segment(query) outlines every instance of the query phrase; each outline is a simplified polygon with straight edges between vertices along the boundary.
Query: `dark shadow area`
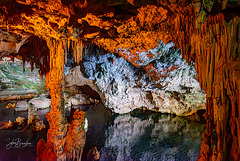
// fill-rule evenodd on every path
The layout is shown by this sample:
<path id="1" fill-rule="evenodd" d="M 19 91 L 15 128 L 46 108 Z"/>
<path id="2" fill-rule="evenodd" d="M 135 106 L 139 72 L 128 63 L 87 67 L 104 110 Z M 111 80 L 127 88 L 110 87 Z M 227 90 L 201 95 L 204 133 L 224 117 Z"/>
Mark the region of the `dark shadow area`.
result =
<path id="1" fill-rule="evenodd" d="M 100 95 L 89 86 L 87 85 L 83 85 L 85 86 L 79 86 L 79 88 L 82 92 L 83 93 L 90 96 L 91 97 L 95 99 L 101 100 L 101 99 Z"/>
<path id="2" fill-rule="evenodd" d="M 17 128 L 10 130 L 0 130 L 0 151 L 1 161 L 34 161 L 36 160 L 37 152 L 37 145 L 38 141 L 42 138 L 46 140 L 47 138 L 47 131 L 49 127 L 49 125 L 45 117 L 45 114 L 50 111 L 48 110 L 50 109 L 47 109 L 43 110 L 38 110 L 37 113 L 41 120 L 43 120 L 43 121 L 46 126 L 46 128 L 41 130 L 42 131 L 33 131 L 31 127 L 21 129 Z M 28 115 L 27 111 L 21 112 L 16 112 L 15 113 L 13 109 L 5 109 L 6 105 L 10 102 L 1 102 L 0 105 L 0 122 L 8 122 L 9 120 L 14 121 L 15 121 L 17 117 L 23 117 L 27 118 L 29 116 Z M 10 142 L 14 141 L 18 141 L 18 139 L 21 143 L 25 143 L 27 142 L 31 144 L 30 146 L 22 147 L 13 146 L 9 148 L 10 147 L 7 147 Z"/>
<path id="3" fill-rule="evenodd" d="M 89 109 L 87 110 L 85 114 L 86 118 L 88 121 L 88 130 L 86 133 L 86 143 L 83 152 L 82 161 L 86 161 L 87 154 L 91 148 L 96 147 L 100 151 L 101 148 L 104 147 L 105 142 L 106 138 L 105 133 L 105 128 L 111 124 L 113 123 L 114 116 L 113 116 L 111 111 L 105 107 L 102 103 L 97 104 L 99 105 L 91 105 Z"/>

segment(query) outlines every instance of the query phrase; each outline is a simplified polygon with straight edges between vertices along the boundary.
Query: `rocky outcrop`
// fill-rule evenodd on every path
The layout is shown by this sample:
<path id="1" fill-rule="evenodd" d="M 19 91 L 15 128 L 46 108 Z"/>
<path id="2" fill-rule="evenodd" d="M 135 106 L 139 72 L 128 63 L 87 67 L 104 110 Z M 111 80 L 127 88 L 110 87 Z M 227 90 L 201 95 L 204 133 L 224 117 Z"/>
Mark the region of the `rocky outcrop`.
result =
<path id="1" fill-rule="evenodd" d="M 25 100 L 19 101 L 15 103 L 14 104 L 10 103 L 5 107 L 8 108 L 12 108 L 16 111 L 27 111 L 29 106 L 33 106 L 36 109 L 43 109 L 50 108 L 51 100 L 51 99 L 44 97 L 36 97 L 34 98 L 33 98 L 28 101 Z"/>
<path id="2" fill-rule="evenodd" d="M 13 109 L 16 111 L 27 111 L 28 109 L 29 104 L 28 103 L 27 101 L 18 101 L 16 104 L 15 108 Z"/>
<path id="3" fill-rule="evenodd" d="M 37 115 L 37 111 L 34 105 L 30 104 L 26 104 L 29 106 L 27 107 L 28 113 L 28 118 L 20 117 L 16 118 L 16 121 L 13 121 L 9 120 L 9 122 L 1 122 L 0 124 L 3 124 L 3 128 L 2 126 L 0 129 L 11 129 L 25 130 L 31 127 L 33 131 L 39 131 L 46 128 L 45 124 L 42 122 L 44 121 L 39 119 L 41 118 Z"/>
<path id="4" fill-rule="evenodd" d="M 29 101 L 28 103 L 33 105 L 34 106 L 36 107 L 34 108 L 41 109 L 49 108 L 51 104 L 51 99 L 43 97 L 37 97 L 35 98 L 34 98 L 30 100 Z"/>
<path id="5" fill-rule="evenodd" d="M 89 105 L 91 103 L 85 94 L 76 94 L 76 95 L 69 98 L 65 105 L 65 107 L 77 106 L 84 105 Z"/>
<path id="6" fill-rule="evenodd" d="M 138 69 L 122 58 L 118 58 L 112 54 L 100 55 L 89 55 L 85 57 L 86 61 L 84 63 L 85 71 L 88 75 L 90 79 L 94 80 L 96 84 L 104 95 L 104 104 L 115 112 L 118 113 L 126 113 L 138 108 L 144 107 L 151 110 L 167 113 L 173 113 L 179 115 L 187 115 L 199 109 L 205 109 L 205 105 L 206 101 L 204 92 L 200 88 L 199 84 L 197 81 L 197 75 L 192 63 L 189 67 L 181 56 L 179 51 L 175 49 L 172 49 L 173 44 L 164 45 L 162 42 L 159 47 L 148 52 L 140 53 L 142 59 L 139 60 L 138 66 L 142 68 Z M 156 56 L 147 59 L 147 55 L 151 54 Z M 152 69 L 148 67 L 152 65 Z"/>
<path id="7" fill-rule="evenodd" d="M 18 129 L 22 129 L 27 125 L 27 121 L 26 121 L 27 119 L 22 117 L 18 117 L 17 119 L 16 117 L 16 121 L 12 121 L 10 120 L 7 122 L 0 122 L 0 125 L 3 125 L 0 129 L 10 129 L 10 130 L 18 128 Z"/>
<path id="8" fill-rule="evenodd" d="M 100 155 L 98 149 L 97 151 L 97 147 L 94 147 L 90 149 L 87 155 L 86 160 L 87 161 L 95 161 L 96 159 L 96 161 L 100 159 Z"/>
<path id="9" fill-rule="evenodd" d="M 81 71 L 81 67 L 79 66 L 73 67 L 75 68 L 70 69 L 68 73 L 66 73 L 65 82 L 64 80 L 65 86 L 65 94 L 70 95 L 74 93 L 75 94 L 80 94 L 82 93 L 90 96 L 96 99 L 104 98 L 103 94 L 98 88 L 94 82 L 94 81 L 83 76 L 83 74 Z M 67 99 L 66 100 L 67 102 Z"/>
<path id="10" fill-rule="evenodd" d="M 46 128 L 45 123 L 44 125 L 43 120 L 40 120 L 39 116 L 37 114 L 37 110 L 35 106 L 36 105 L 30 104 L 29 103 L 28 110 L 28 124 L 32 124 L 32 127 L 34 131 L 39 131 L 45 128 Z"/>

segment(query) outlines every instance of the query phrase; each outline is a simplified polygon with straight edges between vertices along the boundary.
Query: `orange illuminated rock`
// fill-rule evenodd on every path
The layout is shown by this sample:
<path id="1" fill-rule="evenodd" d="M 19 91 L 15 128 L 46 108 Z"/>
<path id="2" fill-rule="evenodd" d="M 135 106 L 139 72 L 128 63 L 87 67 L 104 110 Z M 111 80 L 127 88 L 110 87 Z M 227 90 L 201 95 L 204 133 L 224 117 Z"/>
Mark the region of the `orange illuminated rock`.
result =
<path id="1" fill-rule="evenodd" d="M 46 0 L 42 1 L 30 0 L 9 0 L 7 1 L 0 1 L 0 28 L 5 32 L 10 33 L 17 32 L 31 37 L 25 42 L 22 35 L 20 42 L 24 42 L 17 47 L 17 43 L 13 41 L 6 43 L 4 39 L 0 44 L 8 46 L 0 48 L 3 56 L 12 53 L 9 57 L 14 58 L 18 53 L 24 61 L 29 61 L 40 69 L 40 75 L 45 75 L 48 88 L 52 98 L 52 108 L 50 112 L 47 116 L 50 127 L 48 134 L 48 139 L 46 145 L 43 142 L 38 146 L 43 145 L 49 148 L 47 151 L 38 153 L 46 155 L 53 152 L 52 159 L 61 156 L 65 156 L 67 150 L 63 148 L 71 149 L 66 143 L 66 135 L 72 138 L 72 136 L 67 134 L 68 130 L 76 128 L 67 124 L 61 110 L 62 106 L 61 91 L 63 79 L 63 65 L 68 53 L 72 54 L 77 64 L 81 60 L 82 54 L 87 46 L 93 44 L 108 51 L 117 53 L 138 68 L 139 53 L 153 48 L 157 46 L 158 40 L 162 40 L 165 43 L 174 42 L 176 46 L 180 48 L 183 56 L 188 62 L 194 61 L 200 84 L 207 94 L 207 110 L 206 114 L 207 124 L 207 130 L 203 137 L 199 160 L 239 160 L 240 152 L 240 141 L 239 115 L 240 99 L 239 95 L 240 85 L 240 60 L 239 55 L 240 45 L 240 22 L 239 3 L 236 1 L 189 1 L 185 0 L 179 1 L 172 0 L 168 1 L 163 0 L 153 1 L 137 0 L 120 1 L 92 0 Z M 154 67 L 151 65 L 145 67 L 149 75 L 155 79 L 159 78 L 154 71 Z M 129 50 L 128 55 L 123 51 Z M 215 131 L 217 138 L 213 138 Z M 212 143 L 216 144 L 212 150 Z M 33 51 L 29 55 L 29 49 Z"/>
<path id="2" fill-rule="evenodd" d="M 63 108 L 62 86 L 63 82 L 63 75 L 64 53 L 64 46 L 62 41 L 58 41 L 53 39 L 49 39 L 47 44 L 48 44 L 50 51 L 50 71 L 46 75 L 46 79 L 47 87 L 50 91 L 51 99 L 51 108 L 50 112 L 45 115 L 49 123 L 49 129 L 47 135 L 47 142 L 41 140 L 38 144 L 38 160 L 69 160 L 69 159 L 73 160 L 78 159 L 76 160 L 81 160 L 81 156 L 85 142 L 84 136 L 85 134 L 83 127 L 84 125 L 84 112 L 76 110 L 73 115 L 73 119 L 68 123 L 64 115 Z"/>
<path id="3" fill-rule="evenodd" d="M 37 148 L 37 156 L 38 154 L 37 160 L 45 160 L 49 161 L 60 160 L 81 160 L 81 158 L 83 150 L 85 143 L 85 132 L 83 128 L 84 124 L 84 112 L 77 110 L 76 110 L 73 115 L 73 119 L 70 123 L 60 124 L 58 124 L 62 122 L 56 122 L 56 126 L 51 126 L 48 132 L 47 141 L 46 143 L 42 138 L 38 143 Z M 55 111 L 54 116 L 60 118 L 58 117 L 62 114 L 57 114 Z M 50 112 L 48 115 L 54 114 Z M 60 121 L 56 119 L 55 121 Z"/>

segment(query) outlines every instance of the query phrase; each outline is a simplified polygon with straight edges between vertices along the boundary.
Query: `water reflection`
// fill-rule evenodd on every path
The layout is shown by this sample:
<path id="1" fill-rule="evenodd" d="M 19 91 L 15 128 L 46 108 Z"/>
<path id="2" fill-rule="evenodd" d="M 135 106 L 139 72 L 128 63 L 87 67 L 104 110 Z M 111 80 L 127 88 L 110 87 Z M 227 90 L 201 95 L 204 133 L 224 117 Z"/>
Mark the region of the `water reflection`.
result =
<path id="1" fill-rule="evenodd" d="M 43 109 L 45 110 L 41 110 L 37 111 L 37 114 L 47 127 L 45 130 L 45 128 L 40 131 L 33 131 L 32 127 L 26 128 L 17 128 L 6 130 L 8 129 L 0 130 L 0 161 L 34 161 L 36 160 L 37 152 L 37 144 L 40 138 L 47 139 L 46 135 L 47 133 L 48 123 L 45 117 L 45 114 L 50 111 L 48 110 L 50 109 Z M 5 103 L 0 103 L 0 122 L 7 122 L 10 120 L 14 121 L 17 117 L 21 117 L 28 118 L 28 114 L 26 111 L 16 112 L 15 113 L 13 109 L 7 109 L 5 108 L 8 103 L 9 102 L 3 102 Z M 8 142 L 9 139 L 12 143 L 13 140 L 16 141 L 20 139 L 21 141 L 19 142 L 24 143 L 29 142 L 29 143 L 34 146 L 28 146 L 24 147 L 23 144 L 14 144 L 10 147 L 12 148 L 7 148 L 7 145 L 11 142 Z"/>
<path id="2" fill-rule="evenodd" d="M 84 118 L 84 112 L 78 109 L 72 111 L 70 115 L 71 119 L 69 120 L 72 122 L 66 122 L 66 120 L 61 116 L 63 116 L 61 112 L 57 110 L 53 112 L 51 108 L 50 114 L 49 112 L 46 116 L 50 124 L 50 128 L 48 129 L 47 140 L 48 141 L 46 141 L 42 139 L 38 142 L 37 147 L 37 153 L 38 155 L 37 160 L 42 161 L 42 160 L 49 161 L 59 160 L 63 161 L 72 160 L 76 160 L 80 161 L 82 156 L 83 149 L 85 144 Z M 53 121 L 51 123 L 49 120 Z"/>
<path id="3" fill-rule="evenodd" d="M 115 160 L 128 161 L 134 160 L 151 161 L 163 160 L 165 161 L 169 160 L 174 161 L 196 160 L 199 154 L 200 146 L 202 138 L 201 135 L 205 129 L 205 124 L 197 123 L 188 121 L 183 118 L 171 115 L 151 113 L 142 113 L 134 112 L 136 113 L 121 115 L 115 118 L 113 125 L 107 127 L 105 131 L 105 135 L 106 139 L 104 147 L 101 149 L 100 154 L 101 154 L 100 161 L 111 161 Z"/>
<path id="4" fill-rule="evenodd" d="M 100 104 L 96 105 L 91 105 L 85 114 L 86 118 L 88 121 L 88 129 L 86 135 L 86 143 L 84 148 L 83 155 L 82 157 L 84 161 L 87 160 L 87 155 L 92 148 L 97 147 L 98 150 L 104 147 L 105 141 L 106 140 L 105 131 L 104 129 L 107 128 L 109 123 L 111 123 L 111 119 L 113 118 L 111 111 L 105 107 L 101 102 Z"/>
<path id="5" fill-rule="evenodd" d="M 178 116 L 157 113 L 136 111 L 131 113 L 117 116 L 113 116 L 111 112 L 101 103 L 95 106 L 91 106 L 86 112 L 85 115 L 88 120 L 88 128 L 86 140 L 86 145 L 85 141 L 83 125 L 83 113 L 75 109 L 72 114 L 72 119 L 69 119 L 67 132 L 63 134 L 64 137 L 62 139 L 63 143 L 58 147 L 51 149 L 49 142 L 42 142 L 41 146 L 39 145 L 38 153 L 39 159 L 47 159 L 51 160 L 50 154 L 54 154 L 52 150 L 57 150 L 57 158 L 73 158 L 80 160 L 84 143 L 85 145 L 82 160 L 86 160 L 88 151 L 96 146 L 100 153 L 100 161 L 132 161 L 159 161 L 175 161 L 196 160 L 199 154 L 200 146 L 202 139 L 201 135 L 205 130 L 205 124 L 193 122 Z M 1 140 L 8 138 L 20 138 L 24 141 L 28 140 L 35 146 L 32 148 L 28 147 L 24 148 L 7 150 L 5 146 L 5 142 L 1 142 L 0 147 L 2 150 L 0 160 L 1 160 L 3 156 L 9 160 L 15 160 L 20 159 L 35 160 L 37 150 L 36 147 L 40 138 L 44 138 L 44 140 L 50 140 L 49 135 L 46 139 L 46 130 L 41 131 L 34 134 L 35 137 L 29 137 L 30 130 L 19 132 L 8 130 L 1 131 L 0 135 Z M 14 115 L 12 109 L 5 109 L 5 106 L 2 106 L 1 110 L 8 115 L 1 118 L 1 121 L 6 121 L 9 119 L 14 119 L 19 115 L 27 117 L 27 112 L 19 112 Z M 46 112 L 38 111 L 41 118 L 45 118 L 44 116 Z M 12 151 L 15 153 L 11 155 Z"/>

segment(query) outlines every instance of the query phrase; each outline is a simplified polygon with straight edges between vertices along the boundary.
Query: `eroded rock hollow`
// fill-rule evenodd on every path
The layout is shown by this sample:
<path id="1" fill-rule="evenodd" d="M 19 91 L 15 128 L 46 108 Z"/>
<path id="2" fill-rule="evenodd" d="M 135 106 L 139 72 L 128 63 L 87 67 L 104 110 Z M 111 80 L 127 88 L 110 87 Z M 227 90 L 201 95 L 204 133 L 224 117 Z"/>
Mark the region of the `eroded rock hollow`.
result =
<path id="1" fill-rule="evenodd" d="M 84 132 L 78 126 L 83 123 L 83 113 L 79 111 L 74 111 L 72 122 L 67 122 L 62 111 L 63 105 L 62 99 L 63 79 L 63 66 L 70 54 L 78 65 L 82 59 L 82 54 L 88 54 L 88 47 L 97 48 L 104 52 L 112 52 L 122 57 L 138 68 L 140 63 L 145 63 L 140 57 L 140 53 L 157 47 L 159 39 L 165 43 L 173 42 L 176 48 L 180 48 L 183 57 L 189 62 L 194 61 L 200 87 L 206 92 L 206 110 L 207 130 L 203 137 L 199 160 L 239 160 L 240 152 L 239 112 L 240 102 L 239 92 L 240 88 L 240 60 L 239 56 L 240 42 L 240 24 L 239 0 L 210 0 L 204 1 L 198 0 L 192 1 L 159 0 L 155 1 L 133 0 L 108 1 L 102 0 L 97 1 L 93 0 L 43 0 L 39 1 L 31 0 L 9 0 L 0 2 L 0 34 L 1 40 L 0 44 L 1 56 L 17 57 L 24 62 L 28 61 L 39 69 L 40 76 L 46 75 L 46 83 L 51 95 L 51 110 L 47 117 L 50 126 L 47 142 L 39 141 L 38 153 L 40 160 L 50 155 L 53 160 L 59 158 L 63 160 L 74 159 L 76 153 L 80 155 L 84 141 L 78 144 L 70 145 L 80 140 Z M 145 72 L 154 71 L 154 67 L 146 66 Z M 150 52 L 147 56 L 151 58 L 153 56 Z M 159 78 L 153 76 L 154 80 Z"/>

